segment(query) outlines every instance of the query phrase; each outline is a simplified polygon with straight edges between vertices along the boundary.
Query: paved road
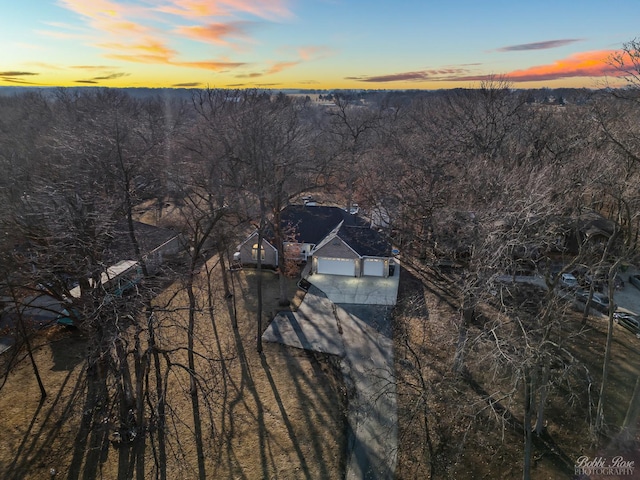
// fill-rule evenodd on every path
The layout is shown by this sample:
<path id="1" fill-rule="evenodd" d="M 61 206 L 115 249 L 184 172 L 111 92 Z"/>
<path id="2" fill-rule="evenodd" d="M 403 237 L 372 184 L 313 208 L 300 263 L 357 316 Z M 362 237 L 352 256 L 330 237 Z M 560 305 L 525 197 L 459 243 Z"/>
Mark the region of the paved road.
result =
<path id="1" fill-rule="evenodd" d="M 346 476 L 348 480 L 374 479 L 390 479 L 394 477 L 397 458 L 397 415 L 396 392 L 393 364 L 393 345 L 388 324 L 388 308 L 372 305 L 337 305 L 328 300 L 320 290 L 312 286 L 296 313 L 285 312 L 276 316 L 263 335 L 263 340 L 282 343 L 296 347 L 342 356 L 341 368 L 345 381 L 350 391 L 348 418 L 349 430 Z"/>

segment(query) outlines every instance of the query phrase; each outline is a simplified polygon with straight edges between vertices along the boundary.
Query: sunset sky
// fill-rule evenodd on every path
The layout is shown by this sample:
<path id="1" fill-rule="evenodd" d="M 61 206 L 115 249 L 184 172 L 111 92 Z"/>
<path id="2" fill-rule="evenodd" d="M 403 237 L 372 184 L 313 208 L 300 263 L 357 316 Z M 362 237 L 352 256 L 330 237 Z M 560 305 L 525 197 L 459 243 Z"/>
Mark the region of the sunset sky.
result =
<path id="1" fill-rule="evenodd" d="M 636 0 L 481 0 L 385 0 L 11 0 L 4 3 L 0 18 L 2 45 L 0 52 L 0 85 L 7 86 L 216 87 L 399 89 L 432 89 L 476 86 L 489 75 L 507 75 L 516 87 L 578 87 L 597 88 L 615 83 L 615 73 L 605 60 L 624 43 L 640 36 L 640 3 Z"/>

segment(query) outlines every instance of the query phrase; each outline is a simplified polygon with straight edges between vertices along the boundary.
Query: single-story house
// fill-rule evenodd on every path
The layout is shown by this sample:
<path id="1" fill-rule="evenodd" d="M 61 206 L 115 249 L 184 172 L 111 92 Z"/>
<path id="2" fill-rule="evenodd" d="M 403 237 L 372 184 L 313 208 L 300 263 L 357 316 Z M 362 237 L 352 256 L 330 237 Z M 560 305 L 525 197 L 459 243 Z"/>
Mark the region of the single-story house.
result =
<path id="1" fill-rule="evenodd" d="M 283 247 L 286 258 L 296 261 L 307 262 L 312 258 L 311 273 L 318 273 L 359 277 L 364 276 L 372 276 L 387 277 L 389 273 L 391 246 L 386 238 L 361 217 L 337 207 L 308 205 L 290 205 L 281 211 L 281 224 L 284 238 Z M 253 232 L 238 248 L 241 263 L 247 265 L 256 265 L 259 249 L 262 256 L 262 265 L 275 268 L 278 264 L 278 251 L 272 231 L 267 230 L 264 235 L 261 250 L 257 247 L 258 231 Z"/>
<path id="2" fill-rule="evenodd" d="M 112 239 L 109 243 L 105 254 L 104 263 L 109 266 L 101 273 L 100 284 L 115 296 L 119 296 L 137 284 L 143 278 L 143 270 L 138 259 L 131 239 L 127 220 L 124 219 L 116 223 L 111 233 Z M 134 221 L 133 226 L 140 253 L 144 261 L 149 274 L 154 274 L 167 259 L 175 257 L 185 251 L 185 243 L 181 234 L 172 230 Z M 80 298 L 82 294 L 79 284 L 70 290 L 71 297 Z M 93 286 L 91 279 L 88 285 Z"/>
<path id="3" fill-rule="evenodd" d="M 150 273 L 154 273 L 167 259 L 177 256 L 185 251 L 185 244 L 183 235 L 173 230 L 135 221 L 133 222 L 134 232 L 142 256 Z M 108 246 L 107 257 L 107 262 L 112 265 L 123 260 L 136 259 L 135 250 L 131 241 L 128 224 L 125 218 L 116 223 L 112 232 L 112 239 Z"/>

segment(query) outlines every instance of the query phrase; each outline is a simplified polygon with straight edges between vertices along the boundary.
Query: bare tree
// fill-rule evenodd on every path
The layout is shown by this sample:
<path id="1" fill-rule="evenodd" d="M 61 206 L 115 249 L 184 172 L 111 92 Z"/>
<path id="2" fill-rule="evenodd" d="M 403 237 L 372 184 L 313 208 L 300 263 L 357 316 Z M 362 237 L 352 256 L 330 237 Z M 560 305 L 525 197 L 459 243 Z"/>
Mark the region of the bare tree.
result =
<path id="1" fill-rule="evenodd" d="M 280 216 L 282 210 L 295 197 L 314 185 L 319 167 L 306 156 L 305 151 L 309 133 L 301 117 L 303 110 L 308 108 L 307 104 L 281 94 L 274 97 L 258 91 L 217 93 L 224 98 L 222 110 L 227 116 L 225 128 L 220 135 L 228 168 L 232 172 L 229 177 L 236 187 L 242 190 L 253 204 L 247 206 L 248 216 L 257 216 L 258 252 L 262 250 L 262 241 L 268 229 L 272 232 L 278 253 L 278 270 L 280 274 L 280 301 L 283 306 L 289 303 L 283 273 L 285 269 L 284 240 Z M 261 352 L 262 318 L 262 304 L 261 281 L 262 256 L 259 252 L 257 256 L 258 276 L 257 350 Z"/>

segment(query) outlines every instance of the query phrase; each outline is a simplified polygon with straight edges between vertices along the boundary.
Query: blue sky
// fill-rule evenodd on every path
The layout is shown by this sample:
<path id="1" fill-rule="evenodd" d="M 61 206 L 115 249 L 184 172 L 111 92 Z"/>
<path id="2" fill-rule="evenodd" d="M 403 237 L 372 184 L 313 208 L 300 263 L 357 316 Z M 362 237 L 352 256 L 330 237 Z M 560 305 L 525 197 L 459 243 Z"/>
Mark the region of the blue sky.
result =
<path id="1" fill-rule="evenodd" d="M 472 87 L 491 75 L 507 75 L 516 87 L 598 87 L 615 81 L 615 74 L 605 60 L 626 42 L 640 35 L 640 9 L 637 0 L 584 1 L 446 1 L 247 0 L 21 0 L 5 5 L 2 22 L 3 50 L 0 54 L 0 85 L 188 86 L 302 88 L 382 88 L 387 89 Z"/>

